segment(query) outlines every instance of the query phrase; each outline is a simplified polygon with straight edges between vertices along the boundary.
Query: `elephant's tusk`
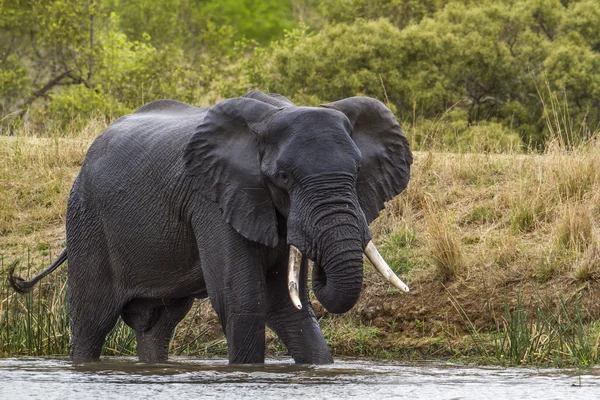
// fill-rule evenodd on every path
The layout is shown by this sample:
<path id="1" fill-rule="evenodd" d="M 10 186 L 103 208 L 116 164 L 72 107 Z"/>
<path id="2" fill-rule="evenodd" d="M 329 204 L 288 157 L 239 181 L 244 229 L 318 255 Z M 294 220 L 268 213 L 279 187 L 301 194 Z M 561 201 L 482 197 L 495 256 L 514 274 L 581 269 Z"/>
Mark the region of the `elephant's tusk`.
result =
<path id="1" fill-rule="evenodd" d="M 294 306 L 298 309 L 302 309 L 302 305 L 299 296 L 299 290 L 300 268 L 302 260 L 302 254 L 300 250 L 294 246 L 290 244 L 289 253 L 288 276 L 288 285 L 289 295 L 292 302 Z"/>
<path id="2" fill-rule="evenodd" d="M 372 241 L 369 242 L 365 250 L 365 254 L 381 275 L 385 277 L 392 285 L 401 290 L 405 292 L 409 292 L 408 286 L 400 280 L 397 276 L 391 269 L 383 258 L 378 251 Z"/>

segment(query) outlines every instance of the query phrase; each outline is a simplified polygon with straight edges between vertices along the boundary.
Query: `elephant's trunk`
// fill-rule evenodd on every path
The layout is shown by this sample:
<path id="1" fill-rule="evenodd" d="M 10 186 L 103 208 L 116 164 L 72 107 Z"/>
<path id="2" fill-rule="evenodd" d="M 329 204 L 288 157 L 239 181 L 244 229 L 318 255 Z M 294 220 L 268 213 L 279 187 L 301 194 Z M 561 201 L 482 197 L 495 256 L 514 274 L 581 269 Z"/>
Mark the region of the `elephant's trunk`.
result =
<path id="1" fill-rule="evenodd" d="M 320 248 L 318 252 L 318 257 L 313 268 L 313 290 L 317 298 L 328 311 L 335 313 L 343 313 L 351 309 L 358 300 L 362 287 L 363 276 L 362 235 L 355 224 L 344 221 L 327 230 L 320 235 L 318 244 Z"/>
<path id="2" fill-rule="evenodd" d="M 338 173 L 334 175 L 323 174 L 309 177 L 299 190 L 291 196 L 291 207 L 288 222 L 288 243 L 299 248 L 303 255 L 314 261 L 313 274 L 313 290 L 317 298 L 329 312 L 340 313 L 348 311 L 358 300 L 362 286 L 363 274 L 363 249 L 371 237 L 355 193 L 353 176 L 342 176 Z"/>

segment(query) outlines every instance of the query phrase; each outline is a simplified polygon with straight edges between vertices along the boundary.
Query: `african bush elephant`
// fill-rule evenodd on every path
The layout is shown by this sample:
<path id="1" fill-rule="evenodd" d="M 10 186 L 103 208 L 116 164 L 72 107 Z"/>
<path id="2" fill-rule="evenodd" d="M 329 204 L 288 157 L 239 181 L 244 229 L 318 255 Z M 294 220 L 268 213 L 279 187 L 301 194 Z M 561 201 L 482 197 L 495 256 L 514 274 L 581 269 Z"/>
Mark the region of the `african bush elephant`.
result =
<path id="1" fill-rule="evenodd" d="M 136 333 L 139 360 L 158 361 L 167 359 L 169 341 L 176 326 L 190 308 L 194 298 L 209 297 L 227 338 L 230 363 L 264 363 L 265 323 L 279 336 L 296 363 L 329 363 L 333 361 L 308 298 L 307 276 L 312 261 L 312 288 L 318 300 L 332 313 L 346 313 L 359 299 L 363 277 L 363 252 L 397 288 L 409 290 L 389 269 L 373 245 L 368 225 L 388 201 L 408 185 L 412 155 L 407 140 L 390 110 L 377 100 L 356 96 L 318 107 L 298 107 L 283 96 L 253 91 L 241 97 L 225 100 L 210 108 L 199 108 L 171 100 L 156 100 L 113 123 L 92 143 L 69 196 L 66 221 L 66 248 L 50 268 L 28 282 L 10 274 L 14 289 L 25 292 L 68 258 L 68 293 L 72 335 L 70 353 L 74 360 L 99 359 L 105 337 L 120 316 Z"/>

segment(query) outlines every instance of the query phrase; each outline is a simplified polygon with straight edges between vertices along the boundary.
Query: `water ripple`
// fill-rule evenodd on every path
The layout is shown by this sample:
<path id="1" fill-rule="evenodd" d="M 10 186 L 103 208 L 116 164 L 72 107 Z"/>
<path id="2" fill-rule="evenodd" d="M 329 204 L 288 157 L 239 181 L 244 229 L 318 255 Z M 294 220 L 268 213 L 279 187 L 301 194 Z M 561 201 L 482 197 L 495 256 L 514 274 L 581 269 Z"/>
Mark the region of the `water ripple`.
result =
<path id="1" fill-rule="evenodd" d="M 133 358 L 107 358 L 95 363 L 74 364 L 65 358 L 12 358 L 0 359 L 0 399 L 132 399 L 144 398 L 161 399 L 226 399 L 246 399 L 253 398 L 268 399 L 295 398 L 341 399 L 348 398 L 381 399 L 407 397 L 418 399 L 555 399 L 600 398 L 600 369 L 554 369 L 475 367 L 446 363 L 392 363 L 361 361 L 340 361 L 328 366 L 293 365 L 290 360 L 268 360 L 265 365 L 242 366 L 229 366 L 224 359 L 196 359 L 179 357 L 165 363 L 141 363 Z"/>

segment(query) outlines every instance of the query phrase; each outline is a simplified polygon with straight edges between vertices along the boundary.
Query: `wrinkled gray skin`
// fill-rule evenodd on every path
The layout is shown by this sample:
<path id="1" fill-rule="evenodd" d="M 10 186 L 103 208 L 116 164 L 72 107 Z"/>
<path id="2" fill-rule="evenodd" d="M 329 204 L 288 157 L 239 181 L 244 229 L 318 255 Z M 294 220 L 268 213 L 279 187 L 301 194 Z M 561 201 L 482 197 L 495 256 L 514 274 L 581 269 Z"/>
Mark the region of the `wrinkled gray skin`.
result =
<path id="1" fill-rule="evenodd" d="M 390 111 L 377 100 L 362 97 L 350 98 L 316 108 L 298 107 L 282 96 L 251 92 L 240 98 L 226 100 L 207 110 L 168 100 L 155 101 L 113 123 L 92 144 L 70 194 L 67 213 L 68 290 L 72 333 L 71 355 L 74 360 L 98 359 L 105 337 L 120 316 L 136 332 L 139 360 L 158 361 L 167 359 L 168 345 L 174 329 L 190 308 L 194 298 L 209 297 L 227 336 L 230 363 L 264 363 L 265 324 L 275 331 L 297 363 L 328 363 L 333 362 L 308 298 L 306 257 L 314 260 L 313 289 L 321 304 L 332 313 L 346 313 L 359 299 L 363 276 L 363 249 L 371 238 L 368 225 L 378 214 L 384 203 L 407 187 L 412 156 L 403 133 Z M 287 287 L 288 247 L 292 243 L 304 253 L 299 294 L 304 308 L 297 310 L 289 299 Z"/>

